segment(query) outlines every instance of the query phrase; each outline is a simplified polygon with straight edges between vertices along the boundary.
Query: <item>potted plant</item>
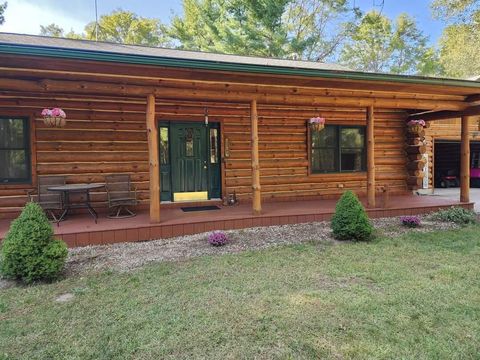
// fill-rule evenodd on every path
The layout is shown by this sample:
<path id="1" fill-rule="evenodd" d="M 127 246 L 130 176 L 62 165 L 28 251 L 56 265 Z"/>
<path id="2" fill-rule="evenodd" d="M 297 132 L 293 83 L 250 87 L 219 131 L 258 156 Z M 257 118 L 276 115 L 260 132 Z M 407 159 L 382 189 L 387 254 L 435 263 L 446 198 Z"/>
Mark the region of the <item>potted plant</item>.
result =
<path id="1" fill-rule="evenodd" d="M 43 117 L 44 122 L 47 126 L 52 127 L 64 127 L 66 123 L 66 114 L 62 109 L 58 108 L 51 108 L 53 109 L 44 108 L 41 114 Z"/>
<path id="2" fill-rule="evenodd" d="M 315 131 L 320 131 L 324 128 L 325 124 L 325 118 L 319 117 L 314 117 L 310 119 L 309 120 L 309 124 L 312 130 Z"/>
<path id="3" fill-rule="evenodd" d="M 420 133 L 426 124 L 424 120 L 411 120 L 407 123 L 408 129 L 408 131 L 413 134 L 417 134 Z"/>

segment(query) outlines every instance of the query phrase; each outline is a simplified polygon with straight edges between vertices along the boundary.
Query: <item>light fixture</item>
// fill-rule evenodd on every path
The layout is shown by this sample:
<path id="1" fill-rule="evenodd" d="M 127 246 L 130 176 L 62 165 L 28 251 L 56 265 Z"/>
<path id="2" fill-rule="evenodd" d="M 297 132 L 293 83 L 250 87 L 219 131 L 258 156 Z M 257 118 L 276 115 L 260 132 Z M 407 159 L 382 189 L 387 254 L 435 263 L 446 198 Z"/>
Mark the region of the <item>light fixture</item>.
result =
<path id="1" fill-rule="evenodd" d="M 205 125 L 208 125 L 209 123 L 208 113 L 208 109 L 206 106 L 204 112 L 205 121 Z"/>

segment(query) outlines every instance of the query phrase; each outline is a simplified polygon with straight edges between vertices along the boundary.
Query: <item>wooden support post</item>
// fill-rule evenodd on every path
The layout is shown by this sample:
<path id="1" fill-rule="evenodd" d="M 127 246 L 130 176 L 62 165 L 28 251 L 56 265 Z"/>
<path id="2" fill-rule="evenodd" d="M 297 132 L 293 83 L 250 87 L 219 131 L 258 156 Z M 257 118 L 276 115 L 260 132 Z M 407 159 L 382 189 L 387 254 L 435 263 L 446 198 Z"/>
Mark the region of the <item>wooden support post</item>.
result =
<path id="1" fill-rule="evenodd" d="M 367 205 L 369 208 L 373 208 L 376 206 L 375 201 L 375 163 L 374 156 L 375 152 L 374 147 L 374 107 L 370 105 L 367 109 L 367 129 L 366 127 L 367 135 Z"/>
<path id="2" fill-rule="evenodd" d="M 460 171 L 460 183 L 461 187 L 460 192 L 460 202 L 469 202 L 470 200 L 469 194 L 470 186 L 470 150 L 469 127 L 469 116 L 462 116 L 461 121 L 461 148 Z"/>
<path id="3" fill-rule="evenodd" d="M 159 137 L 158 130 L 155 119 L 155 96 L 151 94 L 147 96 L 146 119 L 148 143 L 149 155 L 149 178 L 150 200 L 150 222 L 155 223 L 160 223 L 160 182 L 159 159 Z"/>
<path id="4" fill-rule="evenodd" d="M 253 214 L 257 215 L 261 213 L 261 197 L 260 174 L 259 157 L 258 134 L 258 124 L 257 101 L 252 99 L 250 108 L 251 116 L 251 151 L 252 173 L 252 194 Z"/>

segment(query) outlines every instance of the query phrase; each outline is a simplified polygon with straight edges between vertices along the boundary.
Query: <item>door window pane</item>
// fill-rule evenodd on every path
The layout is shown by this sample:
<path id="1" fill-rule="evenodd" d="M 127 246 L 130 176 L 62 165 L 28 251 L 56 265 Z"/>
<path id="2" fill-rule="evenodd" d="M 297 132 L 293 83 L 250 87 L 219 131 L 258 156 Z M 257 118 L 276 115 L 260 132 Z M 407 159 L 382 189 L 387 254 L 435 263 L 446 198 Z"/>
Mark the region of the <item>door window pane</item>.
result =
<path id="1" fill-rule="evenodd" d="M 160 161 L 161 165 L 164 165 L 169 164 L 169 140 L 168 127 L 161 127 L 160 130 Z"/>
<path id="2" fill-rule="evenodd" d="M 215 128 L 211 128 L 210 131 L 210 164 L 214 164 L 218 163 L 218 130 Z"/>
<path id="3" fill-rule="evenodd" d="M 193 129 L 191 128 L 187 128 L 186 131 L 185 144 L 186 148 L 185 150 L 186 156 L 194 156 L 194 148 Z"/>
<path id="4" fill-rule="evenodd" d="M 30 166 L 29 143 L 28 123 L 26 118 L 16 118 L 0 117 L 0 182 L 4 183 L 17 182 L 26 182 L 30 180 Z"/>

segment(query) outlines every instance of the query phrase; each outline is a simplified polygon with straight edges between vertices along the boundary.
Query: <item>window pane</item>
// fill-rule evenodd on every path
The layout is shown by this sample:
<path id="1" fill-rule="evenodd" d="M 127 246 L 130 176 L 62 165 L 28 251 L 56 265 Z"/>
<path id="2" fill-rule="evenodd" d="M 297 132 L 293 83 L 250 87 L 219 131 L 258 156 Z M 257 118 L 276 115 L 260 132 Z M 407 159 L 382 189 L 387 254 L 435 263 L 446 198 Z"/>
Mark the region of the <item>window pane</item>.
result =
<path id="1" fill-rule="evenodd" d="M 14 119 L 4 118 L 0 120 L 0 149 L 20 149 L 24 148 L 25 141 L 24 138 L 24 119 Z"/>
<path id="2" fill-rule="evenodd" d="M 193 128 L 187 128 L 186 130 L 186 134 L 185 141 L 186 151 L 185 149 L 186 156 L 193 156 L 194 154 L 193 145 L 194 147 L 193 134 Z"/>
<path id="3" fill-rule="evenodd" d="M 325 126 L 323 130 L 317 131 L 312 131 L 312 148 L 321 147 L 332 147 L 337 146 L 337 126 Z"/>
<path id="4" fill-rule="evenodd" d="M 363 128 L 342 128 L 340 135 L 340 146 L 350 148 L 364 148 L 364 133 Z"/>
<path id="5" fill-rule="evenodd" d="M 341 171 L 362 171 L 364 168 L 364 160 L 363 149 L 355 149 L 341 148 Z"/>
<path id="6" fill-rule="evenodd" d="M 336 151 L 335 149 L 312 149 L 312 155 L 311 159 L 312 163 L 312 171 L 317 172 L 333 172 L 338 171 Z"/>
<path id="7" fill-rule="evenodd" d="M 0 150 L 0 162 L 3 166 L 0 166 L 0 179 L 3 183 L 10 179 L 17 180 L 15 179 L 21 180 L 28 179 L 29 175 L 29 171 L 26 159 L 26 150 Z"/>
<path id="8" fill-rule="evenodd" d="M 193 138 L 191 139 L 187 139 L 186 142 L 186 156 L 193 156 Z"/>
<path id="9" fill-rule="evenodd" d="M 320 132 L 311 131 L 311 164 L 312 172 L 337 172 L 341 171 L 348 172 L 361 171 L 365 170 L 366 165 L 365 154 L 365 127 L 346 127 L 335 125 L 328 125 Z"/>
<path id="10" fill-rule="evenodd" d="M 210 164 L 214 164 L 218 163 L 218 133 L 217 129 L 211 127 L 210 132 Z"/>
<path id="11" fill-rule="evenodd" d="M 160 130 L 160 161 L 161 165 L 169 164 L 169 141 L 168 128 L 166 127 L 161 127 Z"/>

